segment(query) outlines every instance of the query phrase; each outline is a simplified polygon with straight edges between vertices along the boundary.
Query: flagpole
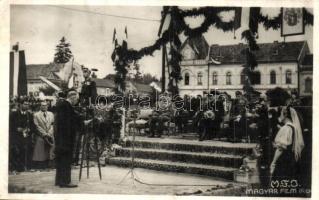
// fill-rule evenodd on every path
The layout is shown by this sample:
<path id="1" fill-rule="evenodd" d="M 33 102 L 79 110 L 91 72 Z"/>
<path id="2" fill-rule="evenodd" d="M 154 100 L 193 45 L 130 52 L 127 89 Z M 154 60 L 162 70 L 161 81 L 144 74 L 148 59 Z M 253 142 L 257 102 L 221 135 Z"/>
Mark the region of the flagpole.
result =
<path id="1" fill-rule="evenodd" d="M 164 44 L 162 44 L 162 92 L 165 92 L 165 88 L 166 82 L 165 84 L 166 80 L 165 67 L 165 62 L 166 56 L 165 58 L 166 54 L 166 45 Z"/>

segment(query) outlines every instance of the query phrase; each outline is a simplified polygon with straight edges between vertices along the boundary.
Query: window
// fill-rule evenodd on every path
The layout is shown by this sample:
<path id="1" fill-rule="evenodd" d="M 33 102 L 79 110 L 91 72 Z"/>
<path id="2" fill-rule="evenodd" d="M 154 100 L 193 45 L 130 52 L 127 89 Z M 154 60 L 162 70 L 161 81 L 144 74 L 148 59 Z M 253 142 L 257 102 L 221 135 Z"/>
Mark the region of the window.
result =
<path id="1" fill-rule="evenodd" d="M 231 85 L 231 72 L 227 72 L 226 75 L 226 85 Z"/>
<path id="2" fill-rule="evenodd" d="M 184 78 L 184 85 L 189 85 L 190 78 L 189 73 L 185 73 Z"/>
<path id="3" fill-rule="evenodd" d="M 202 85 L 203 84 L 202 80 L 203 76 L 202 72 L 199 72 L 197 75 L 197 83 L 198 85 Z"/>
<path id="4" fill-rule="evenodd" d="M 271 71 L 270 74 L 270 84 L 276 84 L 276 72 L 275 71 Z"/>
<path id="5" fill-rule="evenodd" d="M 251 73 L 251 84 L 253 85 L 257 85 L 261 83 L 261 75 L 259 71 L 255 71 Z"/>
<path id="6" fill-rule="evenodd" d="M 217 72 L 213 72 L 212 80 L 212 84 L 215 85 L 219 84 L 218 83 Z"/>
<path id="7" fill-rule="evenodd" d="M 290 70 L 287 70 L 286 73 L 286 84 L 292 84 L 292 74 Z"/>
<path id="8" fill-rule="evenodd" d="M 308 77 L 305 79 L 305 92 L 307 93 L 311 93 L 312 91 L 312 79 Z"/>
<path id="9" fill-rule="evenodd" d="M 243 86 L 245 83 L 246 76 L 245 75 L 243 70 L 240 75 L 240 81 Z"/>

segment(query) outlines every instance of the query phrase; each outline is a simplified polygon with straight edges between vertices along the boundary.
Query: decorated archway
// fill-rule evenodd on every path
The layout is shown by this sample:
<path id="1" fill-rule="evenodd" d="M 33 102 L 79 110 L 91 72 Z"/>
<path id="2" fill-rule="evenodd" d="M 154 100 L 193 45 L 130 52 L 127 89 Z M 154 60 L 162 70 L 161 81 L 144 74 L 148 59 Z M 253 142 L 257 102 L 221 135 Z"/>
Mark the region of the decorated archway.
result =
<path id="1" fill-rule="evenodd" d="M 258 28 L 259 24 L 263 25 L 266 30 L 271 28 L 276 30 L 282 27 L 283 12 L 281 12 L 275 17 L 270 18 L 262 14 L 260 7 L 253 7 L 243 9 L 239 7 L 202 7 L 189 10 L 183 10 L 176 6 L 164 6 L 163 9 L 161 23 L 159 33 L 159 37 L 153 45 L 138 50 L 128 49 L 126 41 L 119 45 L 116 41 L 112 59 L 116 70 L 115 83 L 118 87 L 116 92 L 121 93 L 125 90 L 125 80 L 128 68 L 131 63 L 138 60 L 147 55 L 152 55 L 154 51 L 163 48 L 163 62 L 167 61 L 167 67 L 169 67 L 168 89 L 173 95 L 179 93 L 178 86 L 178 82 L 182 80 L 180 62 L 182 57 L 179 51 L 181 44 L 179 37 L 181 33 L 188 37 L 197 37 L 208 31 L 209 27 L 213 26 L 224 31 L 234 31 L 241 27 L 246 27 L 241 34 L 242 39 L 246 40 L 247 44 L 241 53 L 245 56 L 244 68 L 243 72 L 246 78 L 244 82 L 243 89 L 247 96 L 254 91 L 251 83 L 252 73 L 257 66 L 256 53 L 259 49 L 256 39 L 258 36 Z M 195 17 L 198 16 L 204 16 L 204 20 L 202 24 L 195 28 L 191 28 L 184 20 L 185 17 Z M 302 10 L 303 17 L 302 26 L 313 25 L 313 15 L 304 8 L 298 8 Z M 220 15 L 224 12 L 234 11 L 234 17 L 232 20 L 225 22 Z M 247 24 L 241 24 L 243 15 L 247 17 Z M 169 52 L 167 52 L 167 46 L 169 46 Z M 167 53 L 170 55 L 168 60 Z M 162 81 L 166 81 L 164 77 Z"/>

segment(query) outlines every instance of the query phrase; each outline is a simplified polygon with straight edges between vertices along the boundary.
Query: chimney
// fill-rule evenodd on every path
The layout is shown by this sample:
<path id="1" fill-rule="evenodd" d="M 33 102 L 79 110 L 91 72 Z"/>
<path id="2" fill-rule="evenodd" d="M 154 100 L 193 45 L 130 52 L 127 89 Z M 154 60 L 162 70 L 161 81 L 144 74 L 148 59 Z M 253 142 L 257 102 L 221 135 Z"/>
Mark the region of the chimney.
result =
<path id="1" fill-rule="evenodd" d="M 278 40 L 275 40 L 274 42 L 274 46 L 273 50 L 272 55 L 278 55 L 279 53 L 279 49 L 278 51 L 279 47 L 279 43 Z"/>

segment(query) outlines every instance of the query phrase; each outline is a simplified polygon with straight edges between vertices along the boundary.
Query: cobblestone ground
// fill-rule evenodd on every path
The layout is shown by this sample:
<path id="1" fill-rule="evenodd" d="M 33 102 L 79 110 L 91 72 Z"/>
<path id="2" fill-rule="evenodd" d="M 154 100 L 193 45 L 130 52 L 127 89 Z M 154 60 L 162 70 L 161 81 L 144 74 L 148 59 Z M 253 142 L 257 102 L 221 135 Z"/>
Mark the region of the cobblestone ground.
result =
<path id="1" fill-rule="evenodd" d="M 46 172 L 24 172 L 17 175 L 9 175 L 9 185 L 10 191 L 13 187 L 17 191 L 23 190 L 29 193 L 52 193 L 56 194 L 63 193 L 71 193 L 75 194 L 79 193 L 92 194 L 124 194 L 147 195 L 239 195 L 243 192 L 244 185 L 223 180 L 215 179 L 211 177 L 199 176 L 186 174 L 166 172 L 162 172 L 138 168 L 133 170 L 137 177 L 143 182 L 148 183 L 145 184 L 134 181 L 134 185 L 130 175 L 127 176 L 121 184 L 120 182 L 130 170 L 127 168 L 121 168 L 114 166 L 106 166 L 102 168 L 102 181 L 99 178 L 97 167 L 90 167 L 90 176 L 87 180 L 85 169 L 81 181 L 78 180 L 79 170 L 78 168 L 72 170 L 72 182 L 80 186 L 76 188 L 61 188 L 54 186 L 55 170 L 51 170 Z M 195 185 L 197 186 L 176 186 L 181 184 Z"/>

